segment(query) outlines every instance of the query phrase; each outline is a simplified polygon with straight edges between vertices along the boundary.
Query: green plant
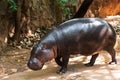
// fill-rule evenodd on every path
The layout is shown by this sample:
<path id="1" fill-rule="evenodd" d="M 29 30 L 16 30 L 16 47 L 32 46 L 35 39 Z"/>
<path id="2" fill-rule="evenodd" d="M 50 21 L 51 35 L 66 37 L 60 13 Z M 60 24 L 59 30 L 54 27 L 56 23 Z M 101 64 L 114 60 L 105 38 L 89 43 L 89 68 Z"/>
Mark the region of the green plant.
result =
<path id="1" fill-rule="evenodd" d="M 17 6 L 14 0 L 8 0 L 8 1 L 10 5 L 10 7 L 9 7 L 12 11 L 16 11 L 17 10 Z"/>
<path id="2" fill-rule="evenodd" d="M 70 8 L 67 7 L 63 7 L 62 10 L 64 14 L 64 17 L 66 17 L 70 19 L 72 15 L 71 10 L 70 12 Z"/>
<path id="3" fill-rule="evenodd" d="M 62 12 L 63 10 L 64 17 L 68 17 L 66 18 L 70 19 L 72 15 L 70 8 L 66 6 L 65 5 L 69 3 L 75 4 L 76 0 L 58 0 L 58 2 L 61 6 Z"/>

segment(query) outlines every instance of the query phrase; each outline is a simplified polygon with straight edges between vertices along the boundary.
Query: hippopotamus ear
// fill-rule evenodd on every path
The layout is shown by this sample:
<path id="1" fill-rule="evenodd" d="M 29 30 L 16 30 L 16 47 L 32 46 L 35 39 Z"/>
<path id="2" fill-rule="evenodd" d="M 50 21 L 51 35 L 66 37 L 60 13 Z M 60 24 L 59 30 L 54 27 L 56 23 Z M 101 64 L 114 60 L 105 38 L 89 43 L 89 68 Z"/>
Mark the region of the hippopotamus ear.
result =
<path id="1" fill-rule="evenodd" d="M 42 48 L 41 46 L 42 51 L 44 49 L 51 49 L 53 46 L 51 44 L 47 43 L 42 43 Z"/>

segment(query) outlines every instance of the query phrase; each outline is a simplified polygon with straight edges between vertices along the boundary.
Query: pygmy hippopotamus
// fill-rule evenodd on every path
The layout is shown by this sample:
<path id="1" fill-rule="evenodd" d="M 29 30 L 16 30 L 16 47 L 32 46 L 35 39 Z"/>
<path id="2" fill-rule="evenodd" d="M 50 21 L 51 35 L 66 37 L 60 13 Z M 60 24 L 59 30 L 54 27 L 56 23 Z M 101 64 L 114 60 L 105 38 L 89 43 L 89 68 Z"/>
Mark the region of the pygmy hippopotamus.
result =
<path id="1" fill-rule="evenodd" d="M 98 51 L 104 50 L 108 52 L 111 56 L 112 59 L 110 63 L 109 61 L 109 64 L 113 63 L 116 64 L 117 62 L 115 56 L 115 52 L 114 47 L 116 40 L 116 35 L 114 30 L 111 25 L 107 22 L 98 18 L 75 18 L 77 19 L 72 19 L 64 22 L 55 28 L 51 30 L 50 31 L 48 34 L 41 38 L 41 39 L 33 48 L 31 52 L 31 55 L 28 63 L 28 67 L 33 70 L 38 70 L 42 68 L 45 62 L 49 61 L 50 60 L 55 59 L 56 63 L 62 68 L 57 72 L 60 73 L 64 73 L 67 71 L 67 67 L 69 60 L 70 55 L 75 54 L 79 54 L 87 56 L 92 55 L 92 56 L 89 63 L 85 64 L 87 66 L 93 66 L 97 57 L 98 57 Z"/>

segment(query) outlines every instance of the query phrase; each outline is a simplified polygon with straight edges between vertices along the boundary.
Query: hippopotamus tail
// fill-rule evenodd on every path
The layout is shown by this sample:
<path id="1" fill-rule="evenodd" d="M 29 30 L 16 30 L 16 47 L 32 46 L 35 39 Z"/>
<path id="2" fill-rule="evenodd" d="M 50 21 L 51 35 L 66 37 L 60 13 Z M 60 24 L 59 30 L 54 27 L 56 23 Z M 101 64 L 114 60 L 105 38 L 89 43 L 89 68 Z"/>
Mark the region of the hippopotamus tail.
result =
<path id="1" fill-rule="evenodd" d="M 113 35 L 111 36 L 114 42 L 116 42 L 116 33 L 113 27 L 109 22 L 108 24 L 110 27 L 113 33 Z"/>

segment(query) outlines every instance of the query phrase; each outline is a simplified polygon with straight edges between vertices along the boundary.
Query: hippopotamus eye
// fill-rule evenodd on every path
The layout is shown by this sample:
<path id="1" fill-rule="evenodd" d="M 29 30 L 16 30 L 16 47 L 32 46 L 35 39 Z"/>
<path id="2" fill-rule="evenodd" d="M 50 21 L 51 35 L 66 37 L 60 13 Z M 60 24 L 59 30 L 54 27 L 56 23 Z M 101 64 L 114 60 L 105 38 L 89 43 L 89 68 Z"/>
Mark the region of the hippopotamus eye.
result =
<path id="1" fill-rule="evenodd" d="M 46 48 L 47 47 L 42 47 L 42 50 L 45 50 Z"/>
<path id="2" fill-rule="evenodd" d="M 41 49 L 43 49 L 41 50 L 47 49 L 47 45 L 45 44 L 43 44 Z"/>

